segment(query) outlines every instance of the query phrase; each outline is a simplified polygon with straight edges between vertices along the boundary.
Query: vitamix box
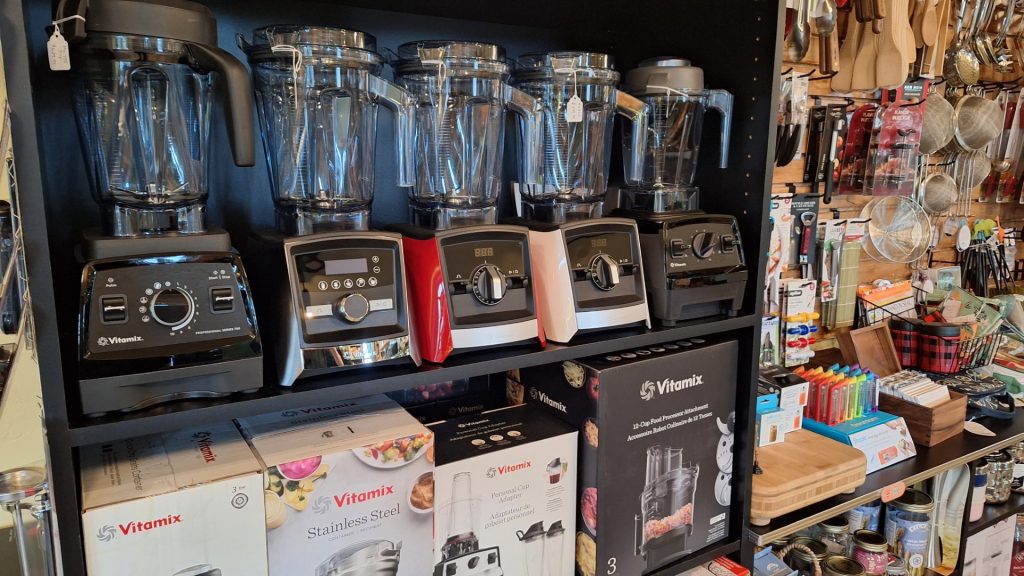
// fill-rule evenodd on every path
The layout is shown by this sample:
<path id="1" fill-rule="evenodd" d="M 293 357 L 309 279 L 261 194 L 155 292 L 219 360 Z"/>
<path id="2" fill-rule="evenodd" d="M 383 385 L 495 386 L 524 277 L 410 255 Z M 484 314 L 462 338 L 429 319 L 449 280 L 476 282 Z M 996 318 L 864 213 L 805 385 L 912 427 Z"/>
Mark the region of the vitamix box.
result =
<path id="1" fill-rule="evenodd" d="M 579 504 L 576 540 L 576 570 L 584 576 L 648 573 L 727 537 L 731 485 L 734 412 L 737 381 L 738 345 L 734 340 L 711 342 L 694 339 L 520 371 L 526 401 L 544 407 L 581 430 Z"/>
<path id="2" fill-rule="evenodd" d="M 308 407 L 242 419 L 237 421 L 264 468 L 267 552 L 271 575 L 294 576 L 326 576 L 356 574 L 387 574 L 393 576 L 422 576 L 432 557 L 433 497 L 433 446 L 431 433 L 397 404 L 382 394 L 329 405 Z"/>
<path id="3" fill-rule="evenodd" d="M 575 428 L 533 406 L 517 406 L 431 424 L 436 444 L 435 486 L 437 507 L 434 537 L 434 576 L 506 575 L 529 576 L 566 576 L 572 573 L 576 516 L 577 450 L 577 432 Z"/>

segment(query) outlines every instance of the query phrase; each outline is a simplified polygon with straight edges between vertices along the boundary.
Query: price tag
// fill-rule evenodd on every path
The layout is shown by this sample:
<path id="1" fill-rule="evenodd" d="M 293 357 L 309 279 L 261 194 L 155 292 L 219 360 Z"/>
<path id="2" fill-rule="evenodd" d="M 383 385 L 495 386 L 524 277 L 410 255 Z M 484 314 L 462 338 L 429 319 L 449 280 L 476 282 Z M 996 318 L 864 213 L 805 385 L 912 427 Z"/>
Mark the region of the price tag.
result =
<path id="1" fill-rule="evenodd" d="M 574 94 L 569 100 L 566 106 L 565 115 L 566 122 L 571 123 L 578 123 L 583 121 L 583 104 L 578 95 Z"/>
<path id="2" fill-rule="evenodd" d="M 906 485 L 902 482 L 897 482 L 887 486 L 882 489 L 880 497 L 882 502 L 885 503 L 895 500 L 904 494 L 906 490 Z"/>
<path id="3" fill-rule="evenodd" d="M 55 25 L 54 30 L 47 42 L 47 50 L 50 69 L 54 71 L 65 71 L 70 70 L 70 61 L 68 43 L 61 33 L 59 27 Z"/>

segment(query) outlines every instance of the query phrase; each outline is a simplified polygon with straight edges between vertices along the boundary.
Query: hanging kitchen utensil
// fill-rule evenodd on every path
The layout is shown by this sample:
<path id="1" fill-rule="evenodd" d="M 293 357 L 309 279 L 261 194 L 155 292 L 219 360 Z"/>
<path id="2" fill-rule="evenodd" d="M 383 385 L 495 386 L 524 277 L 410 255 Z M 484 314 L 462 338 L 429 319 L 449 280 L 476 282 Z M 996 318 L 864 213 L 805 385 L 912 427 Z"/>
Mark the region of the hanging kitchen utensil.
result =
<path id="1" fill-rule="evenodd" d="M 928 214 L 940 214 L 949 210 L 957 200 L 958 195 L 957 182 L 946 173 L 938 172 L 929 175 L 924 179 L 921 205 Z"/>
<path id="2" fill-rule="evenodd" d="M 856 56 L 854 60 L 853 73 L 850 86 L 854 90 L 875 90 L 878 86 L 875 80 L 875 69 L 878 51 L 879 35 L 868 25 L 863 25 L 861 31 L 861 38 Z"/>
<path id="3" fill-rule="evenodd" d="M 993 39 L 988 32 L 989 23 L 994 12 L 995 0 L 978 0 L 976 6 L 970 33 L 973 44 L 973 50 L 982 65 L 992 65 L 995 61 L 996 55 L 994 52 Z"/>
<path id="4" fill-rule="evenodd" d="M 803 60 L 807 53 L 810 45 L 810 34 L 808 18 L 809 14 L 809 7 L 811 0 L 797 0 L 798 6 L 790 32 L 785 43 L 785 55 L 787 60 L 793 62 L 799 62 Z"/>
<path id="5" fill-rule="evenodd" d="M 834 0 L 819 0 L 810 17 L 811 29 L 818 37 L 819 52 L 818 56 L 819 62 L 818 67 L 820 72 L 824 74 L 832 74 L 838 70 L 838 39 L 836 33 L 836 26 L 838 15 L 838 11 Z"/>
<path id="6" fill-rule="evenodd" d="M 828 106 L 826 123 L 824 136 L 826 140 L 825 152 L 822 156 L 824 160 L 819 168 L 819 177 L 824 181 L 824 194 L 822 200 L 823 204 L 830 204 L 839 172 L 839 147 L 843 139 L 843 135 L 847 133 L 846 105 L 833 104 Z"/>
<path id="7" fill-rule="evenodd" d="M 976 94 L 967 94 L 959 99 L 954 109 L 954 139 L 964 150 L 980 150 L 1001 134 L 1003 123 L 1003 112 L 997 103 Z"/>
<path id="8" fill-rule="evenodd" d="M 902 2 L 906 0 L 882 0 L 890 8 L 888 17 L 883 20 L 875 66 L 875 84 L 880 87 L 887 88 L 897 88 L 903 84 L 907 77 L 910 62 L 904 53 L 901 40 L 899 18 L 895 6 L 895 2 Z"/>
<path id="9" fill-rule="evenodd" d="M 910 198 L 901 196 L 890 196 L 871 199 L 862 209 L 861 218 L 868 219 L 865 236 L 861 241 L 865 251 L 873 260 L 903 263 L 916 261 L 924 254 L 928 247 L 931 235 L 931 224 L 927 214 L 922 207 Z"/>
<path id="10" fill-rule="evenodd" d="M 838 92 L 847 92 L 851 90 L 851 84 L 853 77 L 853 67 L 860 44 L 863 26 L 855 15 L 851 15 L 847 20 L 847 25 L 845 39 L 839 53 L 838 69 L 837 73 L 831 80 L 831 90 Z"/>
<path id="11" fill-rule="evenodd" d="M 943 66 L 943 76 L 951 86 L 973 85 L 978 81 L 980 73 L 980 63 L 976 55 L 967 45 L 963 35 L 963 27 L 967 9 L 968 0 L 960 0 L 960 5 L 954 21 L 953 28 L 955 37 L 945 54 Z"/>
<path id="12" fill-rule="evenodd" d="M 924 105 L 924 116 L 919 151 L 924 154 L 933 154 L 945 146 L 953 137 L 953 127 L 954 108 L 941 94 L 933 90 L 929 94 Z"/>

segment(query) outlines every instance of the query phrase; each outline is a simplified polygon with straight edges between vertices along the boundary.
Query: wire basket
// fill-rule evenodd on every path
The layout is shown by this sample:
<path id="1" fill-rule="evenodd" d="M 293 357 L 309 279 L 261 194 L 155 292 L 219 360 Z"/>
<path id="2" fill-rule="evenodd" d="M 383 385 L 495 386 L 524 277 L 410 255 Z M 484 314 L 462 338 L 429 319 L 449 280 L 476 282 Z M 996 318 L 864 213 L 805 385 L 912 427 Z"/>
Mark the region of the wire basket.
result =
<path id="1" fill-rule="evenodd" d="M 918 334 L 918 352 L 920 368 L 928 372 L 939 374 L 953 374 L 964 370 L 981 367 L 991 364 L 998 350 L 1002 340 L 1003 334 L 997 332 L 982 337 L 963 339 L 959 337 L 947 337 L 924 334 Z"/>

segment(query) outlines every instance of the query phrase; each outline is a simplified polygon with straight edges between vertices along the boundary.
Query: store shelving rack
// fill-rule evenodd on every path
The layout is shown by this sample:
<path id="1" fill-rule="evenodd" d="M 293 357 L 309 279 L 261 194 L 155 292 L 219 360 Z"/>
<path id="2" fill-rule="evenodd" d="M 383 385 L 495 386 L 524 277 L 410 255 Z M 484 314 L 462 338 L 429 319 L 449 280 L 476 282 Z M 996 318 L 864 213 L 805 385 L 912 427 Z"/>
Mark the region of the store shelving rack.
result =
<path id="1" fill-rule="evenodd" d="M 379 46 L 394 49 L 403 41 L 443 37 L 491 41 L 507 47 L 510 57 L 541 49 L 584 49 L 611 53 L 619 70 L 628 70 L 644 58 L 669 54 L 686 57 L 705 70 L 707 86 L 731 91 L 736 97 L 729 170 L 714 169 L 715 119 L 706 129 L 700 178 L 703 210 L 733 214 L 738 218 L 750 274 L 743 309 L 736 317 L 711 319 L 653 331 L 623 331 L 587 336 L 569 345 L 492 350 L 456 358 L 441 366 L 358 370 L 285 391 L 269 383 L 259 394 L 222 401 L 181 403 L 129 416 L 89 419 L 82 417 L 76 395 L 76 312 L 81 266 L 73 250 L 84 228 L 98 226 L 100 213 L 90 196 L 70 100 L 70 77 L 47 69 L 46 44 L 55 1 L 27 0 L 0 5 L 0 33 L 11 104 L 14 146 L 18 164 L 28 268 L 39 351 L 52 494 L 58 526 L 62 569 L 65 576 L 85 575 L 78 495 L 77 448 L 83 445 L 218 420 L 434 382 L 492 374 L 511 369 L 693 337 L 724 335 L 737 338 L 743 351 L 739 367 L 736 452 L 729 539 L 657 572 L 657 576 L 671 576 L 723 553 L 749 562 L 752 550 L 745 535 L 752 456 L 752 415 L 756 382 L 757 349 L 760 341 L 760 295 L 767 248 L 769 199 L 783 7 L 769 0 L 696 0 L 677 2 L 591 0 L 498 2 L 387 0 L 205 1 L 218 17 L 220 45 L 240 57 L 233 36 L 272 23 L 307 23 L 350 27 L 376 34 Z M 224 128 L 218 124 L 212 136 L 210 223 L 228 229 L 238 245 L 252 230 L 273 225 L 272 205 L 265 165 L 242 170 L 231 165 Z M 379 225 L 405 220 L 405 195 L 392 184 L 391 128 L 383 114 L 379 131 L 374 222 Z"/>

